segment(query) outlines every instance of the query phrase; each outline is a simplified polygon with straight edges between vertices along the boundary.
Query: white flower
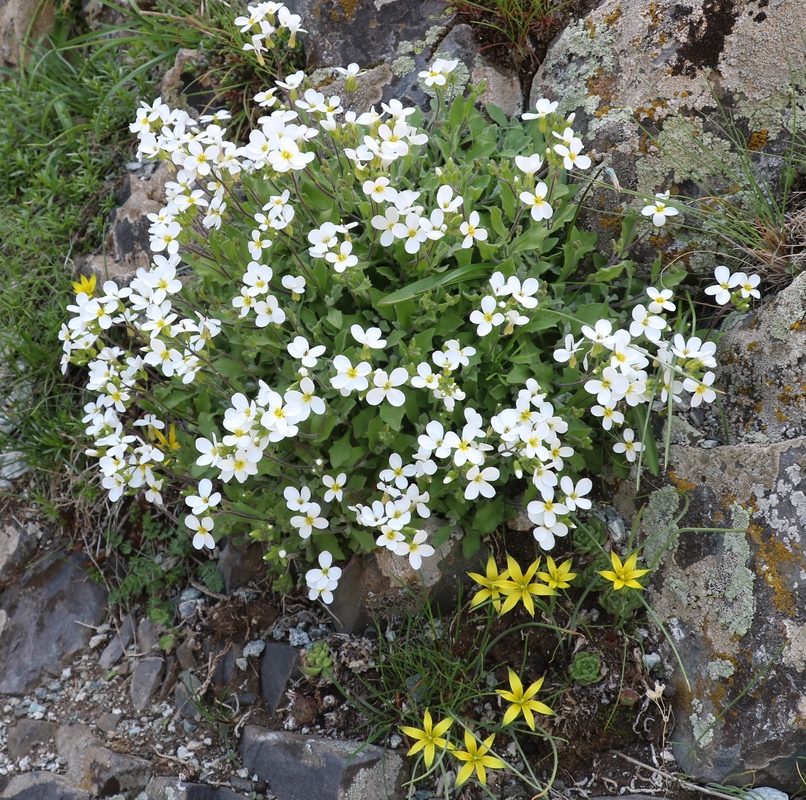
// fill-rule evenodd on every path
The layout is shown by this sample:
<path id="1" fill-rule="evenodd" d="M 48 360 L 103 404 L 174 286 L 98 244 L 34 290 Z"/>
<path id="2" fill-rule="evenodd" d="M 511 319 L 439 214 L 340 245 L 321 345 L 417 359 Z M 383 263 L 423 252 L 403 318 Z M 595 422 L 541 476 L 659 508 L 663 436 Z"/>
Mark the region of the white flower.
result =
<path id="1" fill-rule="evenodd" d="M 216 545 L 215 541 L 210 532 L 214 526 L 214 520 L 210 517 L 206 517 L 199 519 L 193 515 L 188 515 L 185 519 L 185 525 L 195 532 L 193 539 L 193 547 L 200 550 L 206 547 L 210 549 L 214 549 Z"/>
<path id="2" fill-rule="evenodd" d="M 359 324 L 353 324 L 350 329 L 351 334 L 356 342 L 371 349 L 383 349 L 386 345 L 386 340 L 382 338 L 382 330 L 376 327 L 370 327 L 365 331 Z"/>
<path id="3" fill-rule="evenodd" d="M 333 476 L 325 475 L 322 476 L 322 481 L 328 489 L 324 496 L 325 501 L 328 502 L 334 499 L 341 502 L 343 495 L 343 490 L 347 479 L 345 473 L 339 473 L 334 480 Z"/>
<path id="4" fill-rule="evenodd" d="M 743 272 L 734 274 L 733 279 L 740 290 L 742 298 L 746 298 L 753 297 L 760 300 L 761 295 L 757 287 L 760 282 L 760 276 L 756 274 L 748 276 Z"/>
<path id="5" fill-rule="evenodd" d="M 204 479 L 199 482 L 198 491 L 198 495 L 192 495 L 185 498 L 185 502 L 191 509 L 194 515 L 202 514 L 209 509 L 217 505 L 221 498 L 221 494 L 217 492 L 212 493 L 212 482 L 208 479 Z"/>
<path id="6" fill-rule="evenodd" d="M 726 305 L 731 299 L 732 289 L 738 286 L 740 278 L 737 280 L 738 275 L 731 275 L 730 271 L 727 266 L 722 265 L 715 268 L 714 274 L 717 284 L 705 288 L 706 295 L 713 295 L 716 303 L 720 305 Z"/>
<path id="7" fill-rule="evenodd" d="M 520 199 L 530 210 L 531 215 L 534 220 L 538 221 L 551 218 L 553 214 L 553 210 L 551 206 L 545 199 L 548 192 L 548 188 L 545 183 L 541 181 L 536 186 L 534 192 L 523 191 L 520 195 Z"/>
<path id="8" fill-rule="evenodd" d="M 554 351 L 554 359 L 560 363 L 570 362 L 570 366 L 575 366 L 576 362 L 575 354 L 580 350 L 582 340 L 576 343 L 572 334 L 567 334 L 564 341 L 564 347 Z"/>
<path id="9" fill-rule="evenodd" d="M 714 390 L 710 388 L 715 378 L 714 372 L 707 372 L 703 377 L 701 381 L 697 381 L 691 378 L 687 378 L 683 384 L 683 388 L 687 391 L 692 393 L 690 401 L 691 407 L 698 407 L 702 402 L 709 403 L 716 399 L 716 394 Z"/>
<path id="10" fill-rule="evenodd" d="M 311 491 L 307 486 L 303 486 L 298 490 L 292 486 L 288 486 L 284 488 L 283 494 L 287 507 L 291 510 L 306 511 L 309 505 L 311 498 Z"/>
<path id="11" fill-rule="evenodd" d="M 343 397 L 353 391 L 363 391 L 367 389 L 369 384 L 367 377 L 372 370 L 371 364 L 364 362 L 360 362 L 355 366 L 343 355 L 337 355 L 332 362 L 337 374 L 330 379 L 331 386 L 339 390 Z"/>
<path id="12" fill-rule="evenodd" d="M 392 406 L 399 407 L 405 403 L 405 394 L 397 387 L 406 383 L 408 379 L 408 371 L 401 366 L 392 370 L 391 374 L 387 374 L 384 370 L 379 369 L 374 372 L 373 379 L 374 386 L 366 395 L 366 402 L 374 406 L 380 405 L 385 398 Z"/>
<path id="13" fill-rule="evenodd" d="M 425 543 L 427 539 L 427 533 L 424 531 L 419 531 L 414 536 L 411 542 L 402 541 L 395 543 L 394 552 L 398 555 L 408 555 L 410 564 L 412 569 L 416 570 L 420 569 L 422 562 L 422 558 L 431 556 L 435 551 L 433 547 Z"/>
<path id="14" fill-rule="evenodd" d="M 361 69 L 357 63 L 353 62 L 348 64 L 347 68 L 338 67 L 334 67 L 334 70 L 340 74 L 347 77 L 357 77 L 365 73 L 367 71 Z"/>
<path id="15" fill-rule="evenodd" d="M 583 170 L 591 167 L 591 159 L 586 155 L 580 155 L 583 145 L 582 141 L 577 138 L 572 138 L 567 146 L 562 144 L 556 144 L 553 149 L 558 154 L 564 158 L 564 169 L 570 170 L 576 167 Z"/>
<path id="16" fill-rule="evenodd" d="M 352 255 L 352 243 L 348 241 L 343 241 L 337 251 L 333 252 L 329 252 L 325 254 L 325 259 L 333 265 L 334 270 L 338 273 L 343 273 L 349 267 L 355 266 L 358 262 L 357 256 Z"/>
<path id="17" fill-rule="evenodd" d="M 498 479 L 500 472 L 496 467 L 487 467 L 482 469 L 474 465 L 468 471 L 466 475 L 468 482 L 464 495 L 466 500 L 475 500 L 480 494 L 486 498 L 491 498 L 495 496 L 495 490 L 490 482 Z"/>
<path id="18" fill-rule="evenodd" d="M 439 209 L 446 213 L 451 213 L 456 211 L 463 203 L 463 198 L 460 194 L 455 196 L 452 187 L 447 185 L 442 185 L 438 191 L 436 198 Z"/>
<path id="19" fill-rule="evenodd" d="M 643 305 L 639 304 L 633 308 L 632 313 L 633 321 L 630 326 L 629 332 L 632 337 L 639 337 L 642 333 L 651 341 L 656 342 L 660 341 L 662 331 L 666 328 L 667 324 L 663 318 L 655 315 L 651 315 Z"/>
<path id="20" fill-rule="evenodd" d="M 522 114 L 522 119 L 526 120 L 541 119 L 554 112 L 558 106 L 558 102 L 552 102 L 545 98 L 540 98 L 536 104 L 536 112 L 527 112 Z"/>
<path id="21" fill-rule="evenodd" d="M 666 204 L 669 198 L 670 192 L 666 191 L 667 192 L 654 194 L 656 199 L 654 203 L 643 207 L 642 211 L 642 215 L 652 217 L 653 225 L 659 228 L 665 225 L 667 217 L 674 216 L 679 213 L 677 209 Z"/>
<path id="22" fill-rule="evenodd" d="M 408 478 L 415 474 L 415 466 L 411 464 L 404 465 L 401 456 L 396 453 L 392 453 L 389 458 L 389 468 L 380 472 L 379 476 L 380 480 L 386 483 L 394 483 L 397 488 L 401 490 L 405 490 L 409 483 Z"/>
<path id="23" fill-rule="evenodd" d="M 560 488 L 566 494 L 563 503 L 572 513 L 578 509 L 590 509 L 592 505 L 591 501 L 583 496 L 590 492 L 592 488 L 592 483 L 590 479 L 586 478 L 582 478 L 575 486 L 572 479 L 568 476 L 562 476 L 560 483 Z"/>
<path id="24" fill-rule="evenodd" d="M 314 529 L 323 529 L 327 527 L 328 523 L 327 519 L 318 516 L 322 508 L 316 503 L 312 502 L 307 507 L 300 515 L 295 516 L 290 519 L 290 524 L 297 528 L 301 538 L 306 539 L 310 537 Z"/>
<path id="25" fill-rule="evenodd" d="M 659 313 L 663 310 L 674 311 L 676 307 L 672 301 L 673 295 L 672 290 L 668 289 L 659 290 L 650 286 L 646 291 L 651 300 L 648 309 L 651 313 L 655 314 Z"/>
<path id="26" fill-rule="evenodd" d="M 483 337 L 490 333 L 494 327 L 500 326 L 504 321 L 504 315 L 498 311 L 498 306 L 495 298 L 489 295 L 482 298 L 480 310 L 474 310 L 470 316 L 470 322 L 477 325 L 477 335 Z"/>
<path id="27" fill-rule="evenodd" d="M 325 347 L 320 345 L 311 347 L 306 339 L 301 336 L 296 336 L 292 342 L 287 345 L 287 351 L 292 358 L 299 359 L 304 367 L 312 368 L 315 367 L 319 357 L 325 353 Z"/>
<path id="28" fill-rule="evenodd" d="M 467 221 L 463 222 L 460 226 L 460 231 L 464 238 L 461 247 L 465 249 L 472 247 L 474 241 L 485 241 L 488 237 L 488 232 L 484 229 L 478 227 L 480 220 L 479 215 L 476 211 L 472 211 L 469 216 Z"/>
<path id="29" fill-rule="evenodd" d="M 327 551 L 323 551 L 318 557 L 319 569 L 314 568 L 306 572 L 305 579 L 309 588 L 319 590 L 328 589 L 332 590 L 342 574 L 342 570 L 338 567 L 333 567 L 332 564 L 333 559 L 332 554 Z"/>
<path id="30" fill-rule="evenodd" d="M 632 463 L 636 460 L 637 454 L 645 449 L 643 444 L 639 441 L 635 441 L 635 435 L 633 429 L 627 428 L 622 433 L 623 441 L 616 443 L 613 447 L 614 452 L 619 453 L 624 453 L 628 461 Z"/>
<path id="31" fill-rule="evenodd" d="M 292 299 L 298 300 L 305 291 L 306 283 L 306 279 L 302 276 L 283 275 L 282 282 L 283 287 L 292 293 Z"/>
<path id="32" fill-rule="evenodd" d="M 375 202 L 393 202 L 397 195 L 397 190 L 390 186 L 390 179 L 384 175 L 373 180 L 365 181 L 362 186 L 363 192 L 372 198 Z"/>
<path id="33" fill-rule="evenodd" d="M 516 165 L 521 171 L 527 175 L 532 175 L 539 171 L 543 164 L 543 158 L 538 154 L 534 154 L 530 156 L 516 156 L 515 161 Z"/>
<path id="34" fill-rule="evenodd" d="M 610 430 L 614 424 L 620 426 L 624 421 L 624 417 L 623 413 L 615 409 L 615 403 L 603 405 L 594 405 L 591 409 L 591 413 L 595 416 L 602 418 L 602 426 L 604 430 Z"/>

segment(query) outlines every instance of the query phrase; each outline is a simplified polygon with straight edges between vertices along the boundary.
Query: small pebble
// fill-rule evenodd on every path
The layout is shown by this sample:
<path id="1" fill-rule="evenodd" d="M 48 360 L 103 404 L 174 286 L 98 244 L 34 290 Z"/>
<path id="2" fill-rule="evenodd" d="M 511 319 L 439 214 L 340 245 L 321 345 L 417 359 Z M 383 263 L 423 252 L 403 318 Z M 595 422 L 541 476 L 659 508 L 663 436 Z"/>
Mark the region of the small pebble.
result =
<path id="1" fill-rule="evenodd" d="M 402 737 L 397 734 L 392 734 L 389 739 L 389 747 L 393 749 L 399 748 L 403 742 Z"/>
<path id="2" fill-rule="evenodd" d="M 704 449 L 712 449 L 718 446 L 719 442 L 715 440 L 711 439 L 707 439 L 702 441 L 700 447 Z"/>
<path id="3" fill-rule="evenodd" d="M 295 628 L 289 629 L 289 642 L 292 647 L 302 647 L 310 643 L 310 638 L 306 632 Z"/>
<path id="4" fill-rule="evenodd" d="M 247 642 L 243 649 L 243 656 L 246 658 L 260 656 L 265 649 L 265 642 L 258 640 Z"/>

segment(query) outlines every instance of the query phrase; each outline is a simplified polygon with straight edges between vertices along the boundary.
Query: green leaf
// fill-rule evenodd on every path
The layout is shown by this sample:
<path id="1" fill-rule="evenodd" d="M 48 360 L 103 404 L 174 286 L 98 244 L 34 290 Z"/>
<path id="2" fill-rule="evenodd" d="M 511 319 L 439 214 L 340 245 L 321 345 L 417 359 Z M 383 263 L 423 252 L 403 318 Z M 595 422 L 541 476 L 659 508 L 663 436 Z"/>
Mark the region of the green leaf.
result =
<path id="1" fill-rule="evenodd" d="M 451 525 L 442 525 L 433 535 L 431 545 L 437 549 L 449 539 L 452 529 Z"/>
<path id="2" fill-rule="evenodd" d="M 422 279 L 387 295 L 378 301 L 377 305 L 382 306 L 393 305 L 413 298 L 443 286 L 448 286 L 466 280 L 476 279 L 488 275 L 494 266 L 492 263 L 479 263 L 457 268 L 437 275 Z"/>
<path id="3" fill-rule="evenodd" d="M 589 282 L 610 282 L 619 277 L 625 268 L 632 265 L 632 261 L 622 261 L 614 265 L 600 268 L 590 275 Z"/>
<path id="4" fill-rule="evenodd" d="M 348 430 L 341 438 L 334 443 L 330 451 L 330 463 L 333 468 L 338 468 L 348 464 L 352 464 L 358 460 L 364 452 L 361 449 L 353 446 L 351 442 L 351 431 Z"/>
<path id="5" fill-rule="evenodd" d="M 490 502 L 484 502 L 473 517 L 472 526 L 474 530 L 481 534 L 487 534 L 493 532 L 505 519 L 506 513 L 503 496 L 500 495 Z"/>
<path id="6" fill-rule="evenodd" d="M 491 226 L 493 229 L 502 239 L 507 240 L 509 233 L 509 231 L 503 223 L 503 217 L 502 210 L 496 206 L 490 207 Z"/>
<path id="7" fill-rule="evenodd" d="M 387 424 L 397 433 L 401 430 L 401 424 L 405 411 L 405 406 L 396 407 L 386 402 L 382 402 L 379 410 L 381 419 Z"/>
<path id="8" fill-rule="evenodd" d="M 548 229 L 542 224 L 532 224 L 526 232 L 517 237 L 511 249 L 513 255 L 518 253 L 539 250 L 542 243 L 546 238 L 548 234 Z"/>
<path id="9" fill-rule="evenodd" d="M 500 126 L 505 128 L 509 126 L 509 121 L 502 109 L 493 104 L 487 104 L 485 107 L 486 112 L 494 122 Z"/>

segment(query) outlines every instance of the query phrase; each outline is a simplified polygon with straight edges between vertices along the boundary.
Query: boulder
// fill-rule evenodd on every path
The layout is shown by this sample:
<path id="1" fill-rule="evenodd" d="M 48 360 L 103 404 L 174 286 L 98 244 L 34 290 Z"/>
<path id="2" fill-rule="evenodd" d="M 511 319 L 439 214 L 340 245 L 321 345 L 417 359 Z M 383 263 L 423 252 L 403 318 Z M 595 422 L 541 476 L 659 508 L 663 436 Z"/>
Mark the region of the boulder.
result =
<path id="1" fill-rule="evenodd" d="M 245 726 L 240 749 L 242 761 L 250 773 L 267 782 L 270 790 L 278 800 L 342 800 L 346 798 L 370 798 L 374 800 L 401 800 L 407 794 L 401 785 L 407 777 L 404 762 L 399 754 L 360 742 L 331 740 L 302 735 L 271 731 L 255 726 Z"/>
<path id="2" fill-rule="evenodd" d="M 802 36 L 802 0 L 670 0 L 606 0 L 584 17 L 566 28 L 550 47 L 532 85 L 530 107 L 542 96 L 560 101 L 560 113 L 578 112 L 576 128 L 586 134 L 584 143 L 615 170 L 622 186 L 647 196 L 668 189 L 688 194 L 698 191 L 688 180 L 695 173 L 727 189 L 730 183 L 716 165 L 721 162 L 738 175 L 742 167 L 725 132 L 725 112 L 747 139 L 751 150 L 760 151 L 755 165 L 774 185 L 783 165 L 779 156 L 791 138 L 794 106 L 806 83 L 806 44 Z M 620 210 L 631 204 L 639 208 L 644 201 L 610 191 L 595 193 L 591 201 L 603 212 L 586 218 L 606 238 Z M 693 266 L 712 267 L 713 257 L 706 254 L 688 259 Z M 664 249 L 671 258 L 671 237 L 665 237 Z"/>
<path id="3" fill-rule="evenodd" d="M 673 688 L 675 728 L 671 737 L 675 756 L 682 770 L 702 782 L 745 784 L 749 773 L 755 782 L 792 793 L 801 786 L 796 757 L 806 752 L 806 594 L 803 590 L 806 561 L 804 522 L 806 515 L 806 437 L 772 444 L 741 444 L 706 448 L 672 445 L 669 477 L 673 484 L 652 494 L 641 520 L 646 564 L 660 558 L 647 599 L 674 642 L 688 681 L 678 667 L 668 684 Z M 687 493 L 691 504 L 679 527 L 735 529 L 721 532 L 689 531 L 678 533 L 674 520 L 683 506 L 677 490 Z M 666 661 L 674 665 L 677 659 L 669 649 Z"/>
<path id="4" fill-rule="evenodd" d="M 719 342 L 717 354 L 717 383 L 726 391 L 722 405 L 731 442 L 774 442 L 806 436 L 806 273 L 801 273 L 791 284 L 755 313 L 744 315 L 739 324 L 727 332 Z"/>
<path id="5" fill-rule="evenodd" d="M 165 660 L 160 657 L 150 657 L 142 660 L 137 663 L 132 673 L 130 687 L 130 695 L 133 707 L 139 711 L 145 709 L 161 685 L 165 667 Z"/>
<path id="6" fill-rule="evenodd" d="M 266 646 L 262 655 L 260 675 L 262 695 L 270 712 L 275 713 L 278 707 L 284 698 L 286 690 L 291 682 L 301 677 L 299 652 L 296 648 L 284 644 L 269 642 Z"/>
<path id="7" fill-rule="evenodd" d="M 45 744 L 55 737 L 58 727 L 56 723 L 23 718 L 17 721 L 15 725 L 7 728 L 7 747 L 8 755 L 13 759 L 21 759 L 30 753 L 36 745 Z"/>
<path id="8" fill-rule="evenodd" d="M 89 792 L 74 786 L 63 776 L 43 771 L 36 771 L 13 776 L 4 791 L 0 792 L 0 798 L 7 800 L 92 800 L 92 796 Z"/>
<path id="9" fill-rule="evenodd" d="M 23 572 L 27 562 L 36 551 L 42 531 L 37 525 L 32 522 L 21 524 L 9 519 L 0 526 L 0 590 L 7 586 Z"/>
<path id="10" fill-rule="evenodd" d="M 50 2 L 42 2 L 38 0 L 4 0 L 0 5 L 0 67 L 15 68 L 24 60 L 24 43 L 36 42 L 52 30 L 55 19 L 55 5 Z"/>
<path id="11" fill-rule="evenodd" d="M 105 747 L 101 741 L 94 736 L 90 728 L 82 725 L 62 725 L 57 732 L 56 742 L 59 755 L 67 760 L 67 777 L 76 785 L 93 793 L 94 797 L 108 797 L 122 793 L 127 799 L 132 798 L 146 787 L 151 777 L 152 769 L 148 760 L 115 752 Z"/>
<path id="12" fill-rule="evenodd" d="M 187 782 L 175 777 L 155 777 L 149 783 L 145 791 L 145 800 L 247 800 L 244 796 L 236 793 L 229 789 L 221 787 L 215 788 L 207 785 Z"/>
<path id="13" fill-rule="evenodd" d="M 69 554 L 58 553 L 27 570 L 21 579 L 0 595 L 0 694 L 22 694 L 34 688 L 46 674 L 58 675 L 88 643 L 94 626 L 99 625 L 106 615 L 107 591 L 89 577 L 90 562 L 80 553 Z"/>

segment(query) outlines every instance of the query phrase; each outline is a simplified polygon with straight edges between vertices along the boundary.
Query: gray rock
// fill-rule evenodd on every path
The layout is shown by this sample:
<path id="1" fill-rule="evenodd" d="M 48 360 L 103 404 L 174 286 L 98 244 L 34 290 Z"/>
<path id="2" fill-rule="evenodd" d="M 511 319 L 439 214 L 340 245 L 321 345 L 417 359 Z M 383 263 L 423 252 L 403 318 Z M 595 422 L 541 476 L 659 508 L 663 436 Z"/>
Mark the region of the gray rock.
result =
<path id="1" fill-rule="evenodd" d="M 29 754 L 37 744 L 44 744 L 55 737 L 58 727 L 57 723 L 22 718 L 15 725 L 7 728 L 7 745 L 8 755 L 13 759 L 19 759 Z"/>
<path id="2" fill-rule="evenodd" d="M 717 352 L 717 382 L 726 394 L 722 404 L 731 442 L 778 441 L 806 435 L 806 388 L 803 377 L 806 370 L 806 325 L 800 324 L 806 315 L 806 273 L 803 273 L 755 314 L 746 314 L 739 325 L 730 330 L 720 339 Z"/>
<path id="3" fill-rule="evenodd" d="M 201 715 L 194 703 L 201 685 L 201 681 L 195 676 L 185 671 L 180 677 L 180 681 L 174 686 L 174 704 L 177 711 L 184 719 L 190 720 L 196 722 L 200 721 Z"/>
<path id="4" fill-rule="evenodd" d="M 55 7 L 50 4 L 37 2 L 37 0 L 10 0 L 0 5 L 0 66 L 14 68 L 19 65 L 21 57 L 21 43 L 38 40 L 52 29 L 55 21 Z"/>
<path id="5" fill-rule="evenodd" d="M 403 760 L 398 754 L 358 742 L 329 740 L 283 732 L 274 732 L 254 726 L 245 726 L 240 749 L 243 764 L 251 773 L 266 781 L 271 792 L 280 800 L 343 800 L 352 799 L 401 800 L 406 795 L 402 785 L 407 776 Z"/>
<path id="6" fill-rule="evenodd" d="M 464 557 L 462 549 L 462 532 L 460 528 L 453 528 L 449 538 L 436 551 L 434 555 L 424 560 L 421 569 L 416 572 L 411 568 L 407 559 L 396 555 L 385 549 L 353 560 L 346 567 L 330 608 L 336 621 L 337 632 L 352 633 L 362 631 L 375 619 L 416 612 L 427 597 L 445 611 L 454 609 L 456 601 L 456 592 L 458 583 L 469 583 L 467 572 L 477 571 L 486 558 L 484 550 L 469 558 Z M 432 536 L 441 527 L 444 521 L 432 516 L 421 527 Z"/>
<path id="7" fill-rule="evenodd" d="M 0 792 L 0 798 L 7 800 L 92 800 L 91 793 L 73 785 L 64 777 L 50 772 L 36 771 L 13 776 L 4 791 Z"/>
<path id="8" fill-rule="evenodd" d="M 130 693 L 132 704 L 136 710 L 142 710 L 148 705 L 161 683 L 165 665 L 164 659 L 157 657 L 149 657 L 138 662 L 134 668 L 131 678 L 130 687 Z"/>
<path id="9" fill-rule="evenodd" d="M 641 519 L 643 536 L 649 537 L 642 554 L 647 564 L 661 557 L 648 598 L 674 641 L 689 680 L 687 685 L 678 668 L 672 680 L 676 726 L 671 739 L 680 768 L 700 782 L 725 783 L 735 776 L 752 772 L 756 782 L 794 793 L 801 785 L 796 757 L 806 752 L 806 597 L 802 588 L 806 556 L 803 524 L 806 519 L 806 437 L 770 445 L 743 444 L 712 448 L 671 446 L 670 473 L 678 488 L 687 491 L 691 506 L 679 527 L 736 528 L 744 532 L 693 532 L 677 534 L 673 522 L 681 502 L 671 486 L 654 493 Z M 677 660 L 667 646 L 663 662 L 674 666 Z"/>
<path id="10" fill-rule="evenodd" d="M 96 721 L 96 727 L 101 731 L 105 733 L 110 733 L 114 731 L 118 723 L 122 717 L 122 714 L 116 713 L 103 713 Z"/>
<path id="11" fill-rule="evenodd" d="M 697 188 L 687 181 L 693 173 L 714 172 L 719 162 L 740 174 L 739 158 L 721 129 L 726 124 L 716 100 L 735 121 L 754 136 L 751 148 L 779 155 L 788 140 L 794 99 L 802 96 L 806 50 L 800 33 L 803 8 L 801 0 L 780 0 L 762 5 L 731 0 L 659 0 L 648 5 L 644 0 L 604 0 L 584 18 L 567 27 L 550 46 L 533 83 L 530 108 L 540 96 L 558 100 L 560 113 L 578 112 L 575 128 L 586 133 L 585 146 L 604 156 L 604 163 L 614 168 L 621 185 L 651 198 L 654 192 L 679 187 L 688 194 Z M 605 236 L 617 210 L 631 204 L 638 209 L 645 201 L 608 190 L 597 194 L 597 213 L 586 218 Z M 713 270 L 714 256 L 704 252 L 691 258 L 692 267 Z M 723 175 L 705 175 L 717 184 L 707 195 L 729 188 L 731 181 Z M 766 162 L 782 160 L 750 154 L 759 169 Z M 671 244 L 665 244 L 663 253 L 672 258 Z M 698 237 L 699 248 L 704 251 L 709 247 Z M 767 169 L 774 185 L 778 177 Z"/>
<path id="12" fill-rule="evenodd" d="M 273 643 L 267 643 L 261 662 L 261 692 L 268 708 L 274 714 L 284 696 L 290 682 L 297 680 L 302 675 L 299 671 L 299 652 L 294 648 L 283 644 Z"/>
<path id="13" fill-rule="evenodd" d="M 120 793 L 132 796 L 146 787 L 151 777 L 151 765 L 147 760 L 127 755 L 117 753 L 105 747 L 101 741 L 94 736 L 90 728 L 82 725 L 64 725 L 59 728 L 56 745 L 59 755 L 67 759 L 67 778 L 77 785 L 88 788 L 96 797 L 108 797 Z"/>
<path id="14" fill-rule="evenodd" d="M 156 625 L 149 619 L 145 618 L 140 621 L 137 630 L 137 642 L 140 654 L 147 654 L 158 649 L 159 639 Z"/>
<path id="15" fill-rule="evenodd" d="M 222 787 L 215 788 L 207 785 L 195 783 L 189 783 L 174 777 L 156 777 L 151 780 L 145 790 L 146 800 L 247 800 L 244 796 Z"/>
<path id="16" fill-rule="evenodd" d="M 185 641 L 176 649 L 176 656 L 182 670 L 192 670 L 198 667 L 193 648 L 190 641 Z"/>
<path id="17" fill-rule="evenodd" d="M 36 551 L 41 530 L 38 526 L 31 522 L 21 525 L 9 520 L 0 527 L 0 589 L 7 586 L 23 572 L 27 562 Z"/>
<path id="18" fill-rule="evenodd" d="M 65 556 L 57 553 L 54 557 L 29 568 L 20 580 L 0 595 L 0 694 L 22 694 L 34 688 L 46 673 L 57 676 L 76 654 L 86 647 L 92 633 L 92 626 L 100 624 L 106 614 L 106 590 L 89 578 L 90 564 L 80 553 Z"/>
<path id="19" fill-rule="evenodd" d="M 263 558 L 265 549 L 258 543 L 250 543 L 246 548 L 239 548 L 229 540 L 219 556 L 217 566 L 224 580 L 224 590 L 226 594 L 251 585 L 256 585 L 266 578 L 266 564 Z"/>
<path id="20" fill-rule="evenodd" d="M 111 640 L 102 653 L 99 659 L 99 663 L 103 669 L 107 670 L 116 664 L 122 657 L 126 649 L 133 640 L 135 633 L 135 624 L 134 617 L 129 613 L 121 623 L 118 634 Z"/>

